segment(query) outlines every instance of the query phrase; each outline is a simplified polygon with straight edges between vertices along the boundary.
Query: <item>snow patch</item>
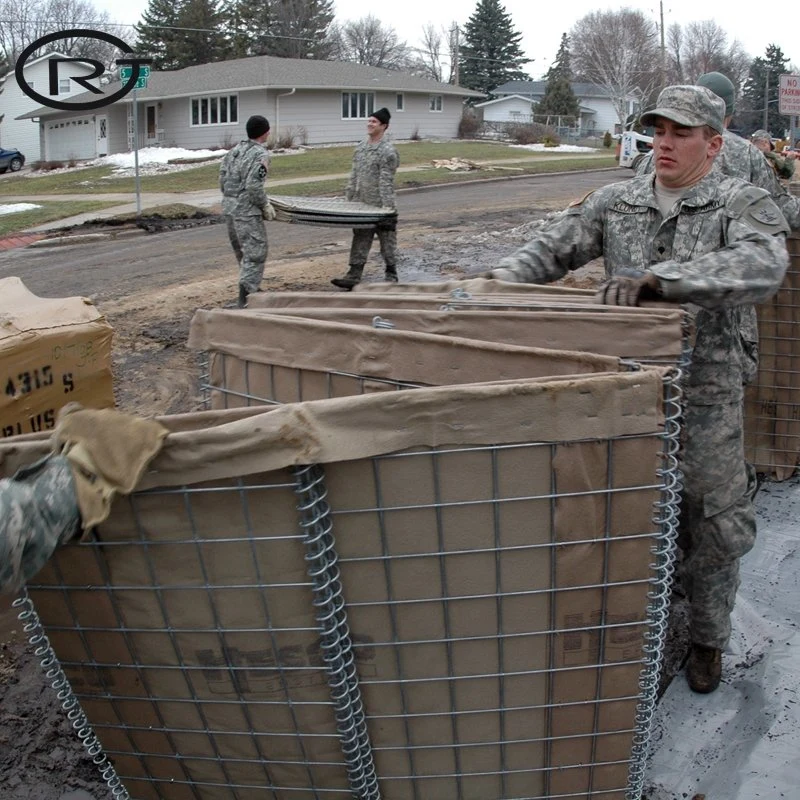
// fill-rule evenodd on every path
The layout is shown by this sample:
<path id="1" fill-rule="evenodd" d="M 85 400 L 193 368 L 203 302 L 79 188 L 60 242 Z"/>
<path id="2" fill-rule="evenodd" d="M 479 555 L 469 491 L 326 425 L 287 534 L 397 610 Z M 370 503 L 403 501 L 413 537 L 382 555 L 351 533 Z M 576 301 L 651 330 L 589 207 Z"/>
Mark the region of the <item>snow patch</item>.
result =
<path id="1" fill-rule="evenodd" d="M 15 203 L 11 204 L 6 204 L 0 205 L 0 215 L 4 215 L 9 214 L 36 209 L 41 207 L 40 205 L 29 203 Z"/>

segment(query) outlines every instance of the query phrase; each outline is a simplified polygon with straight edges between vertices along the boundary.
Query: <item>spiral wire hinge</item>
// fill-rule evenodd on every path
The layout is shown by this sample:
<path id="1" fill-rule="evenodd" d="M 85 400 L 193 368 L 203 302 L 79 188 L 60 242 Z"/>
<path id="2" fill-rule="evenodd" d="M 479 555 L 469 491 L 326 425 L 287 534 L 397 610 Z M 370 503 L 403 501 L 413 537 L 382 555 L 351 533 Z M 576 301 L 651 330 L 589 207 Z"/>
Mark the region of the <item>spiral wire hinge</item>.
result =
<path id="1" fill-rule="evenodd" d="M 656 502 L 654 520 L 660 531 L 659 539 L 652 549 L 654 560 L 647 614 L 649 626 L 645 636 L 645 664 L 640 677 L 641 696 L 636 709 L 636 731 L 633 742 L 626 800 L 640 800 L 643 791 L 646 763 L 649 753 L 663 654 L 669 619 L 670 596 L 674 571 L 681 483 L 678 456 L 680 444 L 682 410 L 681 369 L 671 369 L 664 377 L 664 403 L 665 415 L 662 451 L 663 466 L 659 471 L 662 483 L 660 500 Z"/>
<path id="2" fill-rule="evenodd" d="M 12 602 L 12 607 L 20 610 L 18 617 L 23 624 L 23 630 L 33 649 L 34 656 L 38 659 L 46 678 L 55 692 L 58 700 L 78 738 L 108 786 L 113 800 L 131 800 L 130 796 L 117 774 L 116 769 L 107 757 L 78 700 L 43 628 L 39 616 L 27 591 L 23 589 L 19 596 Z"/>
<path id="3" fill-rule="evenodd" d="M 323 470 L 319 465 L 294 467 L 295 491 L 301 502 L 299 508 L 306 549 L 307 571 L 312 580 L 316 617 L 323 630 L 321 649 L 327 669 L 332 698 L 336 711 L 336 720 L 346 764 L 351 791 L 357 800 L 380 800 L 380 794 L 366 722 L 366 717 L 355 665 L 355 658 L 347 618 L 329 508 Z"/>

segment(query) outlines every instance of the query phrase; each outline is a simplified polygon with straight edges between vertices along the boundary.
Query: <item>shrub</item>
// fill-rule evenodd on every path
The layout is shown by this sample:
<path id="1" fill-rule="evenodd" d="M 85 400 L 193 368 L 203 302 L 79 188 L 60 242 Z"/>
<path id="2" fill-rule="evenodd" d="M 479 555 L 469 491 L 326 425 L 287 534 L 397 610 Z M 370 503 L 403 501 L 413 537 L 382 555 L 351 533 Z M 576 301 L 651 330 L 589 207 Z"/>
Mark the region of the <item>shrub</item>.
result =
<path id="1" fill-rule="evenodd" d="M 611 133 L 607 130 L 603 137 L 603 146 L 610 149 L 612 145 L 612 141 L 613 141 Z"/>
<path id="2" fill-rule="evenodd" d="M 535 123 L 510 123 L 505 126 L 505 136 L 515 143 L 522 144 L 543 143 L 547 146 L 556 146 L 561 142 L 555 131 L 551 128 L 542 124 L 533 122 Z"/>
<path id="3" fill-rule="evenodd" d="M 458 129 L 458 138 L 464 139 L 469 138 L 474 138 L 480 129 L 482 124 L 481 118 L 478 112 L 471 108 L 464 108 Z"/>
<path id="4" fill-rule="evenodd" d="M 410 137 L 410 140 L 415 141 L 420 141 L 422 140 L 422 136 L 420 135 L 418 126 L 416 126 L 413 131 Z"/>

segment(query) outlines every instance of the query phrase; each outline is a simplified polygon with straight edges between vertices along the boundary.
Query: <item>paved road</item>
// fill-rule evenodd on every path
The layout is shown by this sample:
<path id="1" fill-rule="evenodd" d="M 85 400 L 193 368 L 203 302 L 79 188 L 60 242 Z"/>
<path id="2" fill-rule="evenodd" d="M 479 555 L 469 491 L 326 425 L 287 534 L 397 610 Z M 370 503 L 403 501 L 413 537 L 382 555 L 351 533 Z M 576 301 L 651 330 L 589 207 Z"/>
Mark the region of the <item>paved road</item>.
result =
<path id="1" fill-rule="evenodd" d="M 224 226 L 212 225 L 180 231 L 121 240 L 43 249 L 23 248 L 0 254 L 0 278 L 16 274 L 35 293 L 41 296 L 85 295 L 98 300 L 116 299 L 142 290 L 210 277 L 231 268 L 231 254 Z M 433 190 L 404 192 L 399 198 L 400 223 L 399 236 L 401 246 L 413 246 L 417 235 L 433 230 L 450 231 L 457 228 L 500 229 L 529 220 L 533 208 L 561 208 L 571 200 L 608 183 L 630 177 L 630 170 L 615 169 L 580 173 L 548 174 L 498 182 L 450 185 Z M 269 263 L 284 259 L 336 253 L 339 260 L 349 244 L 349 232 L 330 228 L 272 223 L 268 226 L 270 241 Z"/>

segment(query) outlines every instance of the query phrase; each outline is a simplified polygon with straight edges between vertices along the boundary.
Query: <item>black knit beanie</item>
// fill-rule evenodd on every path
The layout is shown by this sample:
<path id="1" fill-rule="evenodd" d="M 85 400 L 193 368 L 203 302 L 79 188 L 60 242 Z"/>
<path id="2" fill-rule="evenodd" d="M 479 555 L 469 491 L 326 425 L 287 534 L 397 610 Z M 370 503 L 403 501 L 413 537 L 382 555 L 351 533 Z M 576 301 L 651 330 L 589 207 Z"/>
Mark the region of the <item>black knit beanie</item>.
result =
<path id="1" fill-rule="evenodd" d="M 254 115 L 247 120 L 246 127 L 246 132 L 249 139 L 255 139 L 270 131 L 270 125 L 268 121 L 265 117 L 258 115 Z"/>
<path id="2" fill-rule="evenodd" d="M 389 111 L 385 106 L 370 115 L 376 119 L 383 124 L 388 126 L 391 118 L 391 115 Z"/>

